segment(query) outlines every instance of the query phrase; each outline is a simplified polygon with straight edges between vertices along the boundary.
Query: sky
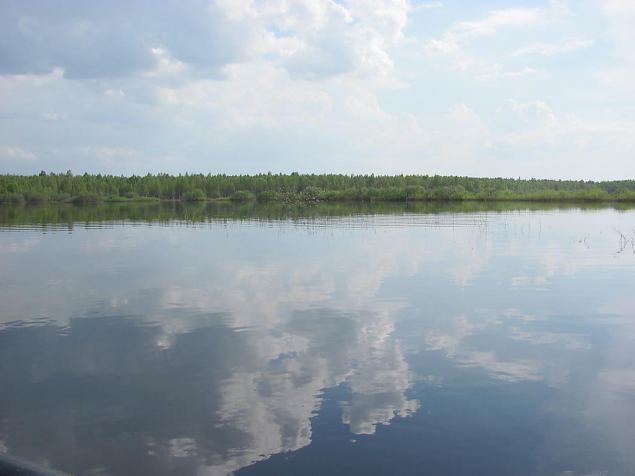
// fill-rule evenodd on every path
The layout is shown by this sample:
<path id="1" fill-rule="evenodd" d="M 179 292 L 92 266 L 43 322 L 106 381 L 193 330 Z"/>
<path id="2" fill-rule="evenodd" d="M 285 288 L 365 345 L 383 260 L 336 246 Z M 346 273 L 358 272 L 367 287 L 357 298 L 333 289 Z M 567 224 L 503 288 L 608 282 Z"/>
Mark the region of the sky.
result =
<path id="1" fill-rule="evenodd" d="M 203 172 L 235 174 L 267 172 L 421 174 L 589 179 L 635 179 L 635 0 L 470 1 L 466 0 L 160 0 L 89 2 L 82 0 L 0 0 L 0 173 L 36 173 L 40 170 L 119 174 Z"/>

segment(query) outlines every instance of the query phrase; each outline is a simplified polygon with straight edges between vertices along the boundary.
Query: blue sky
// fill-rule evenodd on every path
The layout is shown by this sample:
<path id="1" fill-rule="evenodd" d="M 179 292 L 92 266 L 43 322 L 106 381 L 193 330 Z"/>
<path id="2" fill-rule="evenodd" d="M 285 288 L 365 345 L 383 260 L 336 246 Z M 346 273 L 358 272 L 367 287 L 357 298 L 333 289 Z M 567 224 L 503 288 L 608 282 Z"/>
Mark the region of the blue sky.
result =
<path id="1" fill-rule="evenodd" d="M 635 18 L 635 0 L 468 1 L 464 0 L 216 0 L 111 2 L 0 0 L 0 173 L 34 173 L 41 170 L 128 174 L 196 172 L 228 173 L 283 172 L 411 173 L 590 179 L 635 178 Z"/>

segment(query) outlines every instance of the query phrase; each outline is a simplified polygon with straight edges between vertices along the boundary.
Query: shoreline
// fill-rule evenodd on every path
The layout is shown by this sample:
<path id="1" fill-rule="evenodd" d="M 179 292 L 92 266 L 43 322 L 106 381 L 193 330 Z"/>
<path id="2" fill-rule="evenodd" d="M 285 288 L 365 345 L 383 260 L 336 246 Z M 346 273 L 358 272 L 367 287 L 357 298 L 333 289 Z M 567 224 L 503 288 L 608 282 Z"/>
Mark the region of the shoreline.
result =
<path id="1" fill-rule="evenodd" d="M 37 175 L 0 174 L 0 203 L 70 202 L 74 203 L 170 201 L 194 202 L 221 201 L 245 202 L 300 203 L 327 202 L 337 203 L 424 202 L 463 202 L 467 201 L 490 202 L 513 201 L 540 202 L 586 202 L 590 203 L 635 202 L 635 180 L 594 181 L 505 178 L 482 178 L 463 176 L 395 175 L 291 174 L 221 175 L 205 174 L 125 176 L 101 175 L 74 175 L 70 172 L 61 174 L 43 172 Z"/>
<path id="2" fill-rule="evenodd" d="M 0 200 L 0 206 L 25 205 L 85 205 L 108 204 L 161 203 L 178 203 L 185 204 L 208 203 L 222 203 L 245 204 L 251 203 L 266 204 L 310 205 L 315 204 L 370 204 L 393 203 L 428 203 L 432 204 L 455 203 L 582 203 L 596 204 L 629 203 L 635 204 L 635 197 L 622 198 L 618 197 L 590 198 L 582 196 L 556 197 L 520 197 L 490 198 L 445 198 L 441 199 L 427 198 L 401 199 L 327 199 L 265 200 L 253 199 L 237 200 L 230 197 L 208 198 L 194 200 L 181 198 L 160 198 L 150 197 L 128 198 L 101 198 L 96 200 L 76 201 L 72 199 L 64 200 L 29 200 L 23 199 L 10 201 L 6 200 Z"/>

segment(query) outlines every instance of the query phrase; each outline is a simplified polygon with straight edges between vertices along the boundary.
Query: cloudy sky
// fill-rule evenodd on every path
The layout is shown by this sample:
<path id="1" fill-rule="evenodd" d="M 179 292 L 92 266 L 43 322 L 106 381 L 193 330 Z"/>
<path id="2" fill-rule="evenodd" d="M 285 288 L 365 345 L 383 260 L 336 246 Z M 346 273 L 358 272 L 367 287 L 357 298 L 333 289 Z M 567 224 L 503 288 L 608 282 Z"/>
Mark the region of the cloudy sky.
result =
<path id="1" fill-rule="evenodd" d="M 0 0 L 0 172 L 34 173 L 40 170 L 113 173 L 182 172 L 228 173 L 281 172 L 410 173 L 600 179 L 635 177 L 635 6 L 635 0 L 482 0 L 188 0 L 87 2 L 82 0 Z"/>

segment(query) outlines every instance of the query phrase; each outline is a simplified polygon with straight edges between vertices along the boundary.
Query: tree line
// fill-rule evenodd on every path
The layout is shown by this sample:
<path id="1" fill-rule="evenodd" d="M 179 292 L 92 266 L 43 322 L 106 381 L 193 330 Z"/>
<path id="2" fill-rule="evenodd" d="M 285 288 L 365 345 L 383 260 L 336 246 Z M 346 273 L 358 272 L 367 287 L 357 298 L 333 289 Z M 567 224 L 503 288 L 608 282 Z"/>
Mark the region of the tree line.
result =
<path id="1" fill-rule="evenodd" d="M 552 201 L 635 201 L 635 180 L 601 181 L 550 180 L 427 175 L 373 175 L 313 174 L 258 174 L 254 175 L 194 174 L 175 175 L 157 174 L 122 176 L 96 174 L 48 173 L 43 171 L 36 175 L 0 175 L 0 202 L 7 203 L 56 201 L 61 202 L 88 203 L 104 201 L 112 202 L 136 200 L 167 200 L 200 201 L 218 199 L 227 199 L 237 201 L 287 202 L 352 201 L 362 202 L 385 201 L 456 201 L 477 200 L 484 201 L 507 200 Z"/>

